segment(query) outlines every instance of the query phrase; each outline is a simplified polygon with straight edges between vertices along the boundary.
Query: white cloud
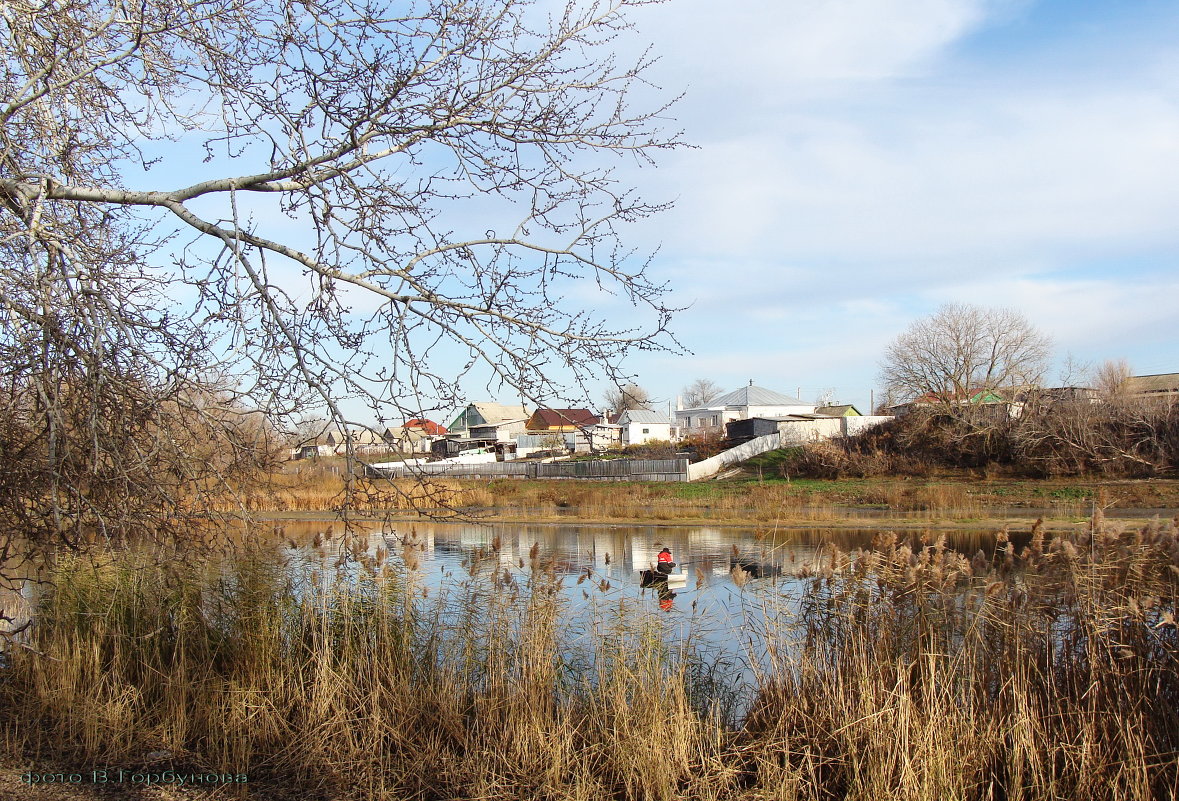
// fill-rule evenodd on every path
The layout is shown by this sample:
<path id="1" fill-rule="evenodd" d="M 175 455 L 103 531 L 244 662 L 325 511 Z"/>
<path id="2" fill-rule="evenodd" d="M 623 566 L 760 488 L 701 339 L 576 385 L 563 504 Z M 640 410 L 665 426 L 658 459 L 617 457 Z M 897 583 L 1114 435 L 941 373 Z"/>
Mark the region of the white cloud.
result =
<path id="1" fill-rule="evenodd" d="M 983 306 L 1004 306 L 1018 309 L 1055 340 L 1057 352 L 1092 354 L 1098 359 L 1113 358 L 1130 352 L 1117 353 L 1118 342 L 1142 355 L 1158 347 L 1173 347 L 1179 340 L 1179 322 L 1170 299 L 1179 297 L 1179 278 L 1132 280 L 1093 278 L 1074 280 L 1028 277 L 1003 281 L 975 281 L 941 288 L 929 294 L 932 300 L 943 302 L 967 300 Z"/>
<path id="2" fill-rule="evenodd" d="M 635 16 L 643 32 L 659 41 L 664 64 L 659 72 L 670 78 L 690 76 L 694 86 L 710 94 L 715 91 L 744 93 L 754 86 L 773 100 L 780 86 L 797 93 L 801 84 L 853 81 L 871 81 L 908 75 L 986 19 L 987 11 L 999 4 L 982 0 L 794 0 L 790 2 L 754 1 L 719 3 L 708 0 L 680 0 Z"/>
<path id="3" fill-rule="evenodd" d="M 695 253 L 740 260 L 784 254 L 792 258 L 878 263 L 893 260 L 939 261 L 958 253 L 1001 256 L 1120 246 L 1128 237 L 1155 242 L 1176 240 L 1173 221 L 1179 212 L 1179 108 L 1167 98 L 1140 91 L 1118 95 L 979 97 L 950 109 L 927 107 L 907 108 L 903 123 L 796 116 L 782 118 L 778 129 L 749 132 L 707 145 L 683 157 L 674 167 L 682 178 L 682 199 L 669 220 L 671 239 Z"/>

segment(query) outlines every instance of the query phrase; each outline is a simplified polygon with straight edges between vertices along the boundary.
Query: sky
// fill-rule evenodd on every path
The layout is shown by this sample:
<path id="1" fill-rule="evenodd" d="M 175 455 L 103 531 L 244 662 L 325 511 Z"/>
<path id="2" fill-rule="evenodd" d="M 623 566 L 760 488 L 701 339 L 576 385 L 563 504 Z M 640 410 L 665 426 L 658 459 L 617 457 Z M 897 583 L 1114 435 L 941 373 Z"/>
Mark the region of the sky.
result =
<path id="1" fill-rule="evenodd" d="M 1179 370 L 1179 36 L 1179 4 L 1131 0 L 1116 2 L 996 0 L 675 0 L 635 10 L 636 40 L 650 41 L 660 60 L 649 75 L 667 94 L 685 93 L 672 112 L 691 149 L 681 149 L 627 176 L 650 198 L 675 200 L 674 208 L 629 233 L 638 248 L 658 249 L 651 272 L 672 285 L 672 303 L 684 307 L 672 327 L 689 354 L 636 354 L 626 367 L 653 396 L 667 403 L 695 378 L 708 378 L 728 390 L 750 382 L 811 401 L 824 392 L 867 413 L 884 349 L 911 322 L 952 301 L 1015 308 L 1053 339 L 1055 360 L 1048 383 L 1067 380 L 1063 365 L 1125 358 L 1137 375 Z"/>
<path id="2" fill-rule="evenodd" d="M 619 177 L 651 201 L 675 201 L 671 210 L 633 225 L 624 240 L 641 254 L 655 253 L 649 274 L 671 286 L 670 304 L 684 309 L 671 322 L 683 353 L 636 352 L 624 367 L 664 409 L 695 379 L 708 379 L 727 390 L 754 383 L 801 399 L 853 403 L 865 413 L 882 394 L 878 364 L 891 339 L 947 302 L 1015 308 L 1053 340 L 1055 358 L 1046 383 L 1077 383 L 1064 367 L 1124 358 L 1137 375 L 1179 371 L 1179 79 L 1179 3 L 1154 0 L 710 0 L 668 0 L 631 9 L 635 31 L 614 41 L 622 61 L 650 47 L 657 59 L 639 101 L 681 96 L 665 124 L 691 146 L 659 154 L 657 166 L 620 166 Z M 624 328 L 632 309 L 603 298 L 586 285 L 583 303 Z M 467 400 L 520 401 L 505 390 L 498 395 L 474 375 Z M 299 237 L 300 223 L 271 213 L 281 235 Z M 604 383 L 584 402 L 597 409 L 607 388 Z M 210 168 L 196 158 L 188 169 L 202 177 Z M 356 404 L 356 420 L 373 416 Z"/>

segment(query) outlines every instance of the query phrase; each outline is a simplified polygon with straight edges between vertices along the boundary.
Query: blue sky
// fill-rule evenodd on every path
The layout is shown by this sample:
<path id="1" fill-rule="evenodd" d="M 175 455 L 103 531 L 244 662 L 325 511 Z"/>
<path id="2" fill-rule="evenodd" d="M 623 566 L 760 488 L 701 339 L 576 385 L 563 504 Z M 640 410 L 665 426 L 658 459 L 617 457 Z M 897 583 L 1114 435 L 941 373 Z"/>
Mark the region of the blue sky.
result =
<path id="1" fill-rule="evenodd" d="M 1047 378 L 1055 382 L 1066 359 L 1094 364 L 1125 357 L 1137 374 L 1179 371 L 1179 118 L 1179 3 L 998 0 L 672 0 L 633 9 L 634 35 L 616 40 L 624 61 L 650 44 L 660 59 L 649 75 L 662 99 L 684 93 L 668 123 L 693 147 L 663 154 L 657 167 L 624 167 L 622 176 L 650 200 L 676 200 L 673 210 L 635 225 L 626 238 L 641 254 L 658 251 L 650 270 L 673 287 L 672 304 L 687 307 L 672 323 L 688 354 L 636 353 L 626 367 L 653 396 L 666 404 L 696 378 L 708 378 L 728 390 L 749 382 L 812 400 L 826 392 L 867 412 L 883 350 L 909 323 L 948 302 L 1014 307 L 1055 340 L 1056 365 Z M 631 309 L 586 287 L 571 292 L 624 327 Z M 264 215 L 271 233 L 299 238 L 302 226 L 272 210 Z M 476 372 L 466 387 L 470 400 L 517 400 L 488 390 Z M 195 161 L 171 164 L 170 184 L 212 169 Z M 605 385 L 592 389 L 588 405 L 599 406 Z M 355 419 L 373 417 L 357 403 Z"/>
<path id="2" fill-rule="evenodd" d="M 1058 371 L 1067 356 L 1092 363 L 1125 357 L 1137 373 L 1179 371 L 1179 259 L 1179 4 L 1156 2 L 1034 2 L 963 0 L 750 0 L 726 5 L 706 0 L 677 0 L 635 12 L 639 33 L 662 58 L 653 76 L 667 91 L 687 93 L 674 112 L 692 148 L 630 176 L 651 197 L 676 197 L 676 208 L 631 233 L 640 246 L 661 248 L 653 269 L 675 287 L 674 302 L 691 307 L 676 318 L 674 329 L 691 356 L 637 355 L 628 366 L 651 394 L 666 401 L 696 377 L 710 378 L 728 390 L 750 380 L 811 399 L 826 390 L 865 409 L 884 347 L 913 320 L 949 301 L 1008 306 L 1023 312 L 1054 340 Z"/>

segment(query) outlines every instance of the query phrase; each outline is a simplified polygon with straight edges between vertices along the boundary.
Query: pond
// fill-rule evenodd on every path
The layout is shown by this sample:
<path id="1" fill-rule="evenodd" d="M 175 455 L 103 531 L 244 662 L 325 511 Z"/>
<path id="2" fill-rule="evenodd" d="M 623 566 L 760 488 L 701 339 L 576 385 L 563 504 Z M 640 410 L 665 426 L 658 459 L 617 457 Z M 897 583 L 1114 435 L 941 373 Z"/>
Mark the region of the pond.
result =
<path id="1" fill-rule="evenodd" d="M 347 582 L 382 565 L 396 565 L 424 601 L 462 594 L 464 588 L 483 582 L 527 590 L 533 570 L 544 570 L 557 579 L 566 610 L 562 625 L 572 644 L 596 642 L 604 620 L 645 617 L 668 647 L 687 650 L 737 679 L 734 686 L 755 687 L 759 672 L 772 670 L 771 660 L 790 649 L 806 578 L 820 572 L 836 550 L 870 549 L 885 528 L 778 530 L 750 527 L 496 523 L 491 525 L 446 523 L 360 524 L 350 537 L 342 536 L 340 523 L 303 521 L 280 526 L 285 557 L 302 582 L 315 581 L 325 590 L 332 582 Z M 993 531 L 945 531 L 946 545 L 970 557 L 980 550 L 991 555 L 997 542 Z M 685 580 L 672 586 L 644 587 L 640 572 L 654 567 L 661 548 L 668 548 Z M 904 534 L 917 550 L 943 534 L 914 532 Z M 473 610 L 452 611 L 455 620 Z"/>

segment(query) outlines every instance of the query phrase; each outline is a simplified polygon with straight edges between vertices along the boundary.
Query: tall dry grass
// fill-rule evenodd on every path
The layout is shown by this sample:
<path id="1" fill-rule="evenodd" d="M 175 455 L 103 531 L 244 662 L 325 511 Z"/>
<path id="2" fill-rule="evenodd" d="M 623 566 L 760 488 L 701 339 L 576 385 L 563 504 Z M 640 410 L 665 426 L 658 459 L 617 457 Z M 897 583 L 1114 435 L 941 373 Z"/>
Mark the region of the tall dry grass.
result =
<path id="1" fill-rule="evenodd" d="M 887 535 L 872 550 L 845 553 L 832 549 L 809 581 L 800 614 L 805 626 L 804 657 L 764 686 L 746 727 L 756 761 L 809 788 L 805 798 L 1022 798 L 1164 799 L 1179 795 L 1179 642 L 1175 622 L 1179 569 L 1179 521 L 1122 533 L 1097 518 L 1088 532 L 1047 541 L 1039 524 L 1027 546 L 1018 550 L 1001 532 L 993 558 L 980 551 L 972 559 L 946 548 L 943 540 L 918 549 Z"/>
<path id="2" fill-rule="evenodd" d="M 372 799 L 433 798 L 673 798 L 698 750 L 699 723 L 683 689 L 683 671 L 653 635 L 620 618 L 603 639 L 601 658 L 591 658 L 567 636 L 557 579 L 538 555 L 531 570 L 509 573 L 472 563 L 473 577 L 442 596 L 430 597 L 412 573 L 364 558 L 342 561 L 336 576 L 312 566 L 283 564 L 268 554 L 247 551 L 222 564 L 162 553 L 125 551 L 97 560 L 67 557 L 57 567 L 54 591 L 27 646 L 14 650 L 0 686 L 6 742 L 27 753 L 93 765 L 138 765 L 147 753 L 163 754 L 170 765 L 249 775 L 254 788 L 295 788 L 311 797 Z"/>
<path id="3" fill-rule="evenodd" d="M 211 506 L 222 511 L 315 511 L 336 512 L 346 507 L 352 512 L 368 514 L 396 511 L 450 511 L 460 509 L 489 506 L 494 500 L 485 487 L 476 482 L 462 482 L 451 480 L 371 480 L 358 476 L 350 476 L 344 468 L 331 464 L 322 466 L 304 466 L 297 472 L 276 472 L 238 492 L 220 492 L 211 502 Z"/>
<path id="4" fill-rule="evenodd" d="M 498 513 L 527 516 L 559 514 L 597 520 L 629 520 L 738 519 L 761 524 L 784 520 L 833 520 L 844 514 L 840 507 L 849 503 L 883 504 L 899 512 L 911 512 L 927 517 L 942 515 L 973 515 L 981 513 L 985 507 L 966 485 L 934 482 L 853 490 L 835 487 L 828 490 L 782 482 L 700 485 L 644 483 L 622 484 L 586 481 L 511 481 L 496 481 L 482 486 L 490 498 L 489 507 Z"/>
<path id="5" fill-rule="evenodd" d="M 672 648 L 649 606 L 600 602 L 588 631 L 571 631 L 566 590 L 542 554 L 508 572 L 489 551 L 468 559 L 468 579 L 430 593 L 415 572 L 369 556 L 351 542 L 334 572 L 312 563 L 283 563 L 269 550 L 244 551 L 221 563 L 180 554 L 126 550 L 99 560 L 63 559 L 27 646 L 11 652 L 0 689 L 4 737 L 14 747 L 83 764 L 134 764 L 153 751 L 175 764 L 251 775 L 246 791 L 263 798 L 283 787 L 309 798 L 356 799 L 1119 799 L 1166 799 L 1179 794 L 1179 639 L 1174 622 L 1179 585 L 1179 525 L 1158 523 L 1123 533 L 1098 518 L 1087 531 L 1048 540 L 1040 527 L 1022 549 L 999 537 L 999 548 L 967 557 L 937 541 L 923 546 L 881 535 L 873 548 L 847 552 L 829 548 L 792 583 L 748 582 L 742 591 L 766 651 L 755 666 L 756 697 L 743 720 L 735 719 L 738 673 L 709 670 L 705 656 Z"/>

